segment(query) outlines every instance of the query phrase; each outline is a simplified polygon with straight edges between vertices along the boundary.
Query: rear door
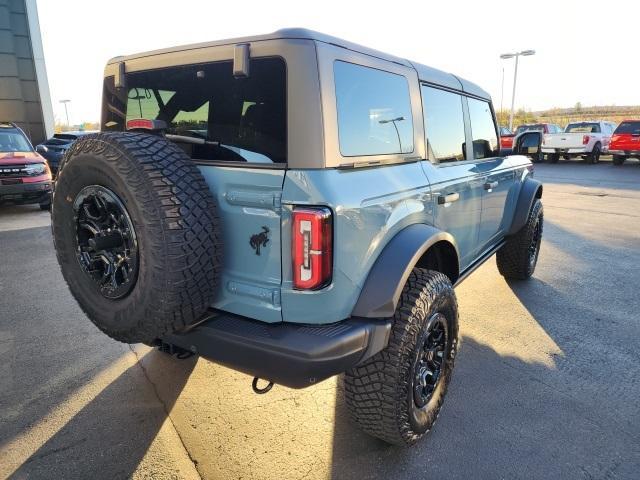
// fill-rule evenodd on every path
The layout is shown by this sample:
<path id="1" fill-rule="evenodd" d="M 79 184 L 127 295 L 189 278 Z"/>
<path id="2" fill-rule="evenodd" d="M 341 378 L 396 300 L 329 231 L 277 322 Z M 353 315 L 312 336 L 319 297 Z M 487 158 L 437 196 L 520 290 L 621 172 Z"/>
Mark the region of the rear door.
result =
<path id="1" fill-rule="evenodd" d="M 112 115 L 103 120 L 103 129 L 122 130 L 123 123 L 140 118 L 166 121 L 166 132 L 198 165 L 217 203 L 221 227 L 222 265 L 221 284 L 213 307 L 268 322 L 282 321 L 280 302 L 281 274 L 281 197 L 287 158 L 286 65 L 283 57 L 251 57 L 250 75 L 245 78 L 235 78 L 232 58 L 215 62 L 171 67 L 127 73 L 125 93 L 115 90 L 112 84 L 105 83 L 105 102 Z M 124 117 L 118 114 L 124 105 Z"/>
<path id="2" fill-rule="evenodd" d="M 453 235 L 457 243 L 460 257 L 460 269 L 465 269 L 474 259 L 478 249 L 478 238 L 481 214 L 483 175 L 478 171 L 476 163 L 468 159 L 467 138 L 465 131 L 464 107 L 466 108 L 465 99 L 459 93 L 422 84 L 423 112 L 427 143 L 427 161 L 422 163 L 424 171 L 429 181 L 435 201 L 434 223 L 438 228 Z"/>
<path id="3" fill-rule="evenodd" d="M 507 223 L 506 209 L 508 196 L 514 186 L 515 174 L 503 157 L 499 157 L 499 149 L 494 118 L 490 103 L 484 100 L 473 98 L 467 98 L 468 105 L 470 126 L 473 148 L 473 158 L 475 162 L 475 171 L 482 177 L 482 209 L 478 243 L 481 249 L 488 248 L 492 245 L 506 233 Z"/>

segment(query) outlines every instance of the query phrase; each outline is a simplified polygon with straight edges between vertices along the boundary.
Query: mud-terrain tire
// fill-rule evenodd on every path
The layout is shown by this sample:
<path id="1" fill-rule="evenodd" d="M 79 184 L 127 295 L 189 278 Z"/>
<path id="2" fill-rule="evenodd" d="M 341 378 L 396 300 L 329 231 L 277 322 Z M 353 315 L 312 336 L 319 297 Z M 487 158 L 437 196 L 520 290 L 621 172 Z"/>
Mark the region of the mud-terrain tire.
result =
<path id="1" fill-rule="evenodd" d="M 456 296 L 450 281 L 444 274 L 434 271 L 414 268 L 403 290 L 395 315 L 388 346 L 370 359 L 346 372 L 344 379 L 345 400 L 352 419 L 366 433 L 395 445 L 413 445 L 431 429 L 439 414 L 452 374 L 458 342 L 458 310 Z M 424 368 L 433 368 L 424 355 L 432 359 L 440 358 L 440 367 L 432 370 L 438 374 L 428 378 L 435 380 L 427 396 L 425 388 L 417 378 L 425 379 Z M 427 343 L 435 341 L 437 332 L 445 332 L 437 354 L 428 354 Z"/>
<path id="2" fill-rule="evenodd" d="M 150 343 L 167 333 L 178 330 L 198 320 L 211 304 L 218 283 L 221 260 L 219 222 L 213 197 L 199 169 L 179 147 L 159 136 L 130 132 L 91 134 L 75 142 L 62 161 L 53 198 L 52 229 L 57 256 L 63 276 L 79 305 L 93 323 L 111 338 L 128 343 Z"/>
<path id="3" fill-rule="evenodd" d="M 532 207 L 525 225 L 515 234 L 507 239 L 506 244 L 497 252 L 496 259 L 499 272 L 507 279 L 516 279 L 523 280 L 531 277 L 535 270 L 537 263 L 543 230 L 543 206 L 540 199 L 536 199 Z"/>
<path id="4" fill-rule="evenodd" d="M 625 162 L 626 158 L 624 155 L 613 155 L 613 165 L 619 166 L 623 164 Z"/>

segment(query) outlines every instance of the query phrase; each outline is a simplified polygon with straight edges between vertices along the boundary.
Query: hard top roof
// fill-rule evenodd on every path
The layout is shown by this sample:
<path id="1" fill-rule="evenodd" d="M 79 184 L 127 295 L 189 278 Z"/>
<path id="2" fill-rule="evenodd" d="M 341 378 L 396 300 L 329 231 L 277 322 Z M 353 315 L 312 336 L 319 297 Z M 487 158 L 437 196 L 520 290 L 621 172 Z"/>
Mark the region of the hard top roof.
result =
<path id="1" fill-rule="evenodd" d="M 302 28 L 285 28 L 269 34 L 242 37 L 173 47 L 113 58 L 109 60 L 108 64 L 118 63 L 124 61 L 167 53 L 240 43 L 248 43 L 268 40 L 287 39 L 303 39 L 326 43 L 406 66 L 415 68 L 418 73 L 420 80 L 458 90 L 490 100 L 490 95 L 476 84 L 449 73 L 382 52 L 335 37 L 311 30 Z"/>

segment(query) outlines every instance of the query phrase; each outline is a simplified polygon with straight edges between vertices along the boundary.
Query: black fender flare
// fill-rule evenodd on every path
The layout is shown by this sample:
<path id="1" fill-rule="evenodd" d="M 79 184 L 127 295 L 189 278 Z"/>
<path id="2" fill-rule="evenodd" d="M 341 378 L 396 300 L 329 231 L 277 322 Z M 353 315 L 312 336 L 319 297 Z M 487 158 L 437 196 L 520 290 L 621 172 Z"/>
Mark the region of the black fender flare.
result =
<path id="1" fill-rule="evenodd" d="M 530 177 L 526 177 L 521 186 L 511 226 L 507 232 L 507 236 L 517 233 L 526 223 L 530 211 L 536 198 L 541 198 L 543 186 L 541 182 Z"/>
<path id="2" fill-rule="evenodd" d="M 459 259 L 458 248 L 452 235 L 427 224 L 414 224 L 405 228 L 396 234 L 382 250 L 370 271 L 362 289 L 353 311 L 353 316 L 373 318 L 384 318 L 393 316 L 405 284 L 412 270 L 425 252 L 437 242 L 446 241 L 453 246 Z"/>

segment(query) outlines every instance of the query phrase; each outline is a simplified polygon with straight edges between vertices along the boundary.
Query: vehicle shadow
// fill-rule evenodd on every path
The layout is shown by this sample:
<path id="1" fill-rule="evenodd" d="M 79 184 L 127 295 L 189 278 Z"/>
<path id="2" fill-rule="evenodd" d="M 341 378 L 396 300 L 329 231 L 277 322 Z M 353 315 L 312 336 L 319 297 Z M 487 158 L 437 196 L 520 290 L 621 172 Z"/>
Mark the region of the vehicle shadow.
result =
<path id="1" fill-rule="evenodd" d="M 8 477 L 13 479 L 88 478 L 131 478 L 139 467 L 143 458 L 148 455 L 172 407 L 187 381 L 196 362 L 194 358 L 179 362 L 163 353 L 154 350 L 147 353 L 143 368 L 141 362 L 136 362 L 124 371 L 55 432 Z M 163 453 L 165 447 L 170 452 L 171 445 L 163 444 L 155 447 L 156 452 L 151 468 L 164 479 L 165 473 L 175 467 Z M 160 401 L 150 380 L 151 376 L 170 377 L 171 380 Z"/>
<path id="2" fill-rule="evenodd" d="M 633 473 L 640 465 L 640 455 L 635 434 L 614 424 L 608 428 L 598 425 L 598 408 L 589 403 L 584 403 L 569 391 L 563 391 L 549 376 L 557 375 L 557 364 L 565 359 L 552 359 L 552 366 L 503 355 L 470 337 L 463 337 L 454 375 L 440 417 L 431 432 L 415 446 L 407 448 L 392 446 L 362 433 L 350 419 L 346 408 L 342 385 L 336 392 L 335 421 L 330 478 L 334 479 L 499 478 L 595 478 L 611 470 L 624 477 Z"/>

